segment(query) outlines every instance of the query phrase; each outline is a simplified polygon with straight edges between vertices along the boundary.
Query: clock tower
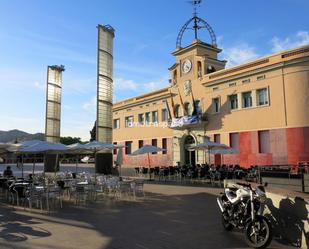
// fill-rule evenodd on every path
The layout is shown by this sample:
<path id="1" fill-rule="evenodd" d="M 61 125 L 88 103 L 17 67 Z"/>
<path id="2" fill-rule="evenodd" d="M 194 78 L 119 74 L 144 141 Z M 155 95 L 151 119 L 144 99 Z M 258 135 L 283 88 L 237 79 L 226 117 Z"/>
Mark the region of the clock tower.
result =
<path id="1" fill-rule="evenodd" d="M 196 7 L 200 5 L 201 1 L 192 0 L 192 4 L 194 8 L 193 17 L 188 20 L 181 28 L 177 37 L 176 44 L 176 49 L 172 54 L 175 58 L 175 64 L 169 68 L 171 77 L 170 82 L 170 91 L 173 97 L 175 118 L 190 118 L 191 114 L 197 115 L 198 119 L 197 123 L 173 128 L 174 145 L 174 163 L 180 162 L 183 165 L 188 163 L 192 164 L 203 161 L 195 151 L 187 151 L 188 144 L 196 143 L 195 144 L 204 142 L 206 122 L 202 118 L 206 110 L 205 101 L 205 89 L 202 84 L 205 83 L 205 76 L 216 71 L 221 70 L 225 68 L 226 61 L 218 59 L 218 55 L 222 50 L 217 47 L 216 36 L 211 26 L 203 19 L 197 16 Z M 194 36 L 191 43 L 183 45 L 183 36 L 187 30 L 194 30 Z M 201 40 L 199 32 L 208 31 L 211 40 L 207 42 Z"/>

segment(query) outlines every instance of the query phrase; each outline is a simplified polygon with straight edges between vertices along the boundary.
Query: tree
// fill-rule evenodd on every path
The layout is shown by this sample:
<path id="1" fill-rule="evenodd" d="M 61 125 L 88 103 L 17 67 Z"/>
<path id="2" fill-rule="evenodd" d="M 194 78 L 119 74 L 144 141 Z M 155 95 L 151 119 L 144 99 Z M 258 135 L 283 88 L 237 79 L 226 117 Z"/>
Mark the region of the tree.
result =
<path id="1" fill-rule="evenodd" d="M 91 131 L 90 130 L 90 134 L 91 138 L 90 136 L 90 142 L 96 140 L 96 120 L 94 124 L 94 125 Z"/>
<path id="2" fill-rule="evenodd" d="M 68 145 L 76 143 L 82 143 L 81 138 L 79 137 L 73 137 L 67 136 L 69 137 L 60 137 L 60 142 L 63 144 Z"/>

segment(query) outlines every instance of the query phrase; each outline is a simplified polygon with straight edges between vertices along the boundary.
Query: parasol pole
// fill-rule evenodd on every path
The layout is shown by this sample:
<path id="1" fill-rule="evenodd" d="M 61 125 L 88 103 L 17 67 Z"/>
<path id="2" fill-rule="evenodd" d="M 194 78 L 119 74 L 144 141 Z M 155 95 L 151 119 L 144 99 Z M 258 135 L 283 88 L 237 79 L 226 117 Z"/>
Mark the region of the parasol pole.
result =
<path id="1" fill-rule="evenodd" d="M 76 159 L 75 172 L 75 174 L 77 174 L 78 160 L 78 156 L 77 154 Z"/>
<path id="2" fill-rule="evenodd" d="M 22 158 L 24 158 L 22 153 L 21 168 L 22 166 L 22 178 L 24 178 L 24 167 L 23 163 L 24 159 Z"/>
<path id="3" fill-rule="evenodd" d="M 34 174 L 35 167 L 36 159 L 36 155 L 34 155 L 34 156 L 33 160 L 34 158 L 33 163 L 32 176 L 33 178 Z"/>
<path id="4" fill-rule="evenodd" d="M 151 176 L 150 167 L 150 157 L 149 153 L 147 153 L 148 157 L 148 163 L 149 177 L 149 182 L 151 180 Z"/>

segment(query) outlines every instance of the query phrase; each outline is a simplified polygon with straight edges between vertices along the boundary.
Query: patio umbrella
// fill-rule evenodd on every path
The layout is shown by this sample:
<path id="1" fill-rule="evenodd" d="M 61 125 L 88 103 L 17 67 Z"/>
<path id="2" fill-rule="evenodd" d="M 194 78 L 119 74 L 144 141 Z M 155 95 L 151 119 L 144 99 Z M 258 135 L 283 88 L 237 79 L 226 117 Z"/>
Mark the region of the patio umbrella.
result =
<path id="1" fill-rule="evenodd" d="M 222 163 L 223 165 L 223 161 L 224 157 L 222 157 L 222 155 L 227 154 L 235 154 L 239 153 L 239 151 L 233 148 L 227 148 L 223 149 L 211 150 L 210 153 L 216 155 L 216 154 L 220 154 L 221 155 Z"/>
<path id="2" fill-rule="evenodd" d="M 94 157 L 95 163 L 96 165 L 96 156 L 97 152 L 98 152 L 105 149 L 111 150 L 114 149 L 118 149 L 124 147 L 123 145 L 117 145 L 101 142 L 97 141 L 93 141 L 84 145 L 84 148 L 93 152 L 94 153 Z"/>
<path id="3" fill-rule="evenodd" d="M 18 153 L 25 154 L 33 154 L 44 153 L 45 155 L 48 153 L 56 153 L 56 160 L 55 169 L 58 161 L 58 159 L 59 153 L 63 153 L 64 152 L 68 149 L 64 144 L 58 143 L 53 143 L 45 141 L 39 141 L 37 142 L 25 143 L 25 145 L 21 145 L 21 148 L 17 150 Z M 28 146 L 26 145 L 31 144 Z"/>
<path id="4" fill-rule="evenodd" d="M 68 154 L 76 154 L 76 160 L 75 173 L 77 173 L 77 171 L 79 156 L 81 154 L 89 154 L 93 152 L 89 149 L 85 148 L 85 145 L 80 143 L 76 143 L 67 146 L 68 150 L 65 152 Z"/>
<path id="5" fill-rule="evenodd" d="M 208 151 L 209 163 L 210 165 L 210 155 L 211 151 L 222 150 L 227 149 L 231 148 L 230 147 L 224 144 L 219 143 L 210 141 L 211 140 L 206 140 L 204 143 L 198 144 L 194 146 L 189 147 L 188 149 L 191 150 L 201 150 Z"/>
<path id="6" fill-rule="evenodd" d="M 148 156 L 148 166 L 149 176 L 149 180 L 151 180 L 150 165 L 150 153 L 158 152 L 162 151 L 166 151 L 166 150 L 155 146 L 149 145 L 145 145 L 143 146 L 139 149 L 135 151 L 130 155 L 133 156 L 144 154 L 147 154 Z"/>

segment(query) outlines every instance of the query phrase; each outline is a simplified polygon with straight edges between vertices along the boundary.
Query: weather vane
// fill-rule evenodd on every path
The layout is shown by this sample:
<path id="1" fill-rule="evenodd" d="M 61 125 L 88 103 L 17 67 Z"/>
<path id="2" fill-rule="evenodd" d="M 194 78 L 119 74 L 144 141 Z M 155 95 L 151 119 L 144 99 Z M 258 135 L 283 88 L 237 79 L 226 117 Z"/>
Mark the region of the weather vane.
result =
<path id="1" fill-rule="evenodd" d="M 197 7 L 199 7 L 202 1 L 203 0 L 190 0 L 192 1 L 188 1 L 194 8 L 194 10 L 193 15 L 196 16 L 197 16 Z"/>
<path id="2" fill-rule="evenodd" d="M 185 31 L 189 29 L 194 30 L 194 34 L 195 40 L 198 40 L 198 30 L 203 29 L 207 29 L 211 38 L 211 45 L 215 47 L 217 47 L 216 39 L 216 35 L 211 27 L 206 21 L 201 18 L 197 16 L 197 7 L 201 6 L 202 0 L 191 0 L 186 2 L 190 3 L 193 6 L 194 10 L 193 17 L 186 22 L 182 27 L 178 34 L 176 42 L 176 48 L 181 48 L 182 38 Z"/>

